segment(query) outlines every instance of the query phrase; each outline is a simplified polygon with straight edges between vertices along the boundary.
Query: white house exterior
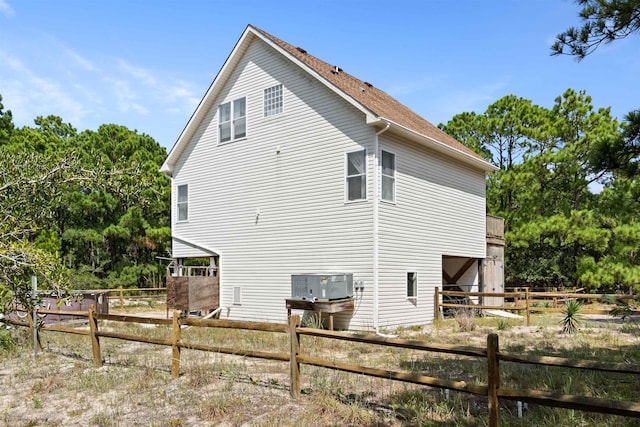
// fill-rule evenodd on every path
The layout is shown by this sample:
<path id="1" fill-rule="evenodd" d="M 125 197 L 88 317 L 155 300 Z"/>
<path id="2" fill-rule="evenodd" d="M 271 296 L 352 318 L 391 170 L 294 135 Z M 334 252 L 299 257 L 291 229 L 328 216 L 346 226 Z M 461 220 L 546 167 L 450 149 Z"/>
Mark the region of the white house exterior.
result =
<path id="1" fill-rule="evenodd" d="M 443 277 L 456 276 L 457 283 L 471 287 L 479 283 L 478 264 L 485 256 L 485 172 L 494 169 L 489 163 L 378 89 L 254 27 L 247 27 L 160 169 L 172 178 L 172 216 L 173 258 L 216 256 L 219 264 L 221 318 L 281 322 L 286 320 L 285 300 L 291 296 L 291 274 L 346 272 L 365 285 L 358 295 L 354 311 L 340 314 L 335 323 L 343 328 L 371 330 L 430 323 L 433 319 L 433 288 L 443 285 Z M 466 270 L 456 274 L 466 262 Z"/>

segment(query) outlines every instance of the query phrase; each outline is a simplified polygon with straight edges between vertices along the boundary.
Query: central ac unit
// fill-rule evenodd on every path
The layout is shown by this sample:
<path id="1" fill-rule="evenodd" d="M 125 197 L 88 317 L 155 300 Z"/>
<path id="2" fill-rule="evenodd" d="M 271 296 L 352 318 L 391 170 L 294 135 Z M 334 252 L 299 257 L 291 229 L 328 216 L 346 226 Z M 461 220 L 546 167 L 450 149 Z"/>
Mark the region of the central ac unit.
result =
<path id="1" fill-rule="evenodd" d="M 307 274 L 295 274 L 291 276 L 291 295 L 292 299 L 327 301 L 349 298 L 353 296 L 353 273 L 309 273 Z"/>

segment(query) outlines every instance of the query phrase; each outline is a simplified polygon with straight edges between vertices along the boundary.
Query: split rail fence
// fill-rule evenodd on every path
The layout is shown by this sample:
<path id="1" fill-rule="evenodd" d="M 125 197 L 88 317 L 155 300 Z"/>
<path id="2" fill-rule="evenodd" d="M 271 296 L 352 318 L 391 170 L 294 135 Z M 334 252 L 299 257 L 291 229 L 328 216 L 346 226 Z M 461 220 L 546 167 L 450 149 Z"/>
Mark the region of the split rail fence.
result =
<path id="1" fill-rule="evenodd" d="M 447 291 L 441 290 L 436 286 L 434 297 L 434 319 L 443 318 L 443 308 L 457 309 L 498 310 L 524 312 L 526 319 L 526 325 L 530 326 L 532 312 L 563 312 L 564 308 L 561 303 L 571 299 L 593 302 L 607 299 L 624 300 L 640 300 L 640 295 L 617 294 L 613 295 L 552 292 L 532 292 L 527 288 L 510 292 L 497 293 L 479 292 Z M 585 306 L 580 309 L 580 314 L 610 314 L 610 309 L 595 309 Z M 492 297 L 503 298 L 509 301 L 502 305 L 482 305 L 482 299 Z M 445 302 L 443 297 L 448 297 L 466 302 Z M 471 297 L 479 297 L 480 303 L 471 302 Z"/>
<path id="2" fill-rule="evenodd" d="M 156 298 L 162 296 L 166 296 L 167 289 L 164 287 L 160 287 L 156 288 L 127 288 L 105 289 L 101 289 L 86 291 L 89 292 L 94 292 L 107 293 L 110 300 L 118 300 L 119 302 L 120 308 L 123 308 L 125 303 L 125 295 L 127 299 L 141 299 Z"/>
<path id="3" fill-rule="evenodd" d="M 38 310 L 38 314 L 45 314 L 83 316 L 88 319 L 89 329 L 59 325 L 41 325 L 40 330 L 86 335 L 90 337 L 94 367 L 102 367 L 101 338 L 111 338 L 172 347 L 170 367 L 171 376 L 176 379 L 180 374 L 181 350 L 186 349 L 222 353 L 289 363 L 290 393 L 293 398 L 299 397 L 301 388 L 300 365 L 309 365 L 347 372 L 467 393 L 488 397 L 489 426 L 499 426 L 499 405 L 500 399 L 532 403 L 540 405 L 640 418 L 640 403 L 584 396 L 570 395 L 540 390 L 502 388 L 500 384 L 500 363 L 530 364 L 636 375 L 640 375 L 640 367 L 626 364 L 543 356 L 527 356 L 505 353 L 499 351 L 499 340 L 496 334 L 488 334 L 486 347 L 470 347 L 385 337 L 379 335 L 315 329 L 300 326 L 300 316 L 290 316 L 288 324 L 221 320 L 217 319 L 181 318 L 181 311 L 175 310 L 172 318 L 154 318 L 96 313 L 94 307 L 90 306 L 88 311 Z M 430 352 L 458 355 L 486 359 L 487 373 L 486 384 L 469 384 L 465 382 L 432 377 L 412 372 L 390 370 L 338 362 L 311 356 L 305 352 L 301 336 L 307 336 Z M 232 348 L 188 342 L 182 339 L 180 329 L 184 326 L 211 328 L 227 328 L 289 334 L 289 352 L 259 351 L 242 348 Z M 171 328 L 171 336 L 164 339 L 107 331 L 99 329 L 99 321 L 161 325 Z M 4 319 L 12 324 L 34 328 L 33 316 L 28 312 L 29 323 Z"/>

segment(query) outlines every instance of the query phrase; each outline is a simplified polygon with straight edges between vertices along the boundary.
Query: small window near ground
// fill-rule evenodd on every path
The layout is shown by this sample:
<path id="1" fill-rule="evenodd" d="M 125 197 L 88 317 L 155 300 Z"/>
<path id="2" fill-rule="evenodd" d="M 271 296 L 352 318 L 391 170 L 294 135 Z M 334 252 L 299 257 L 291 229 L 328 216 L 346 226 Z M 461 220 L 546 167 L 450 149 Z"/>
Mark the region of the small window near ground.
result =
<path id="1" fill-rule="evenodd" d="M 346 186 L 347 200 L 349 201 L 366 200 L 366 150 L 362 150 L 357 152 L 347 153 L 346 178 Z"/>
<path id="2" fill-rule="evenodd" d="M 246 137 L 246 98 L 244 97 L 230 102 L 222 103 L 218 108 L 219 138 L 219 142 L 222 143 L 227 142 Z"/>
<path id="3" fill-rule="evenodd" d="M 188 185 L 184 184 L 177 187 L 177 221 L 188 221 Z"/>
<path id="4" fill-rule="evenodd" d="M 407 275 L 407 298 L 417 298 L 417 272 L 408 272 Z"/>
<path id="5" fill-rule="evenodd" d="M 283 111 L 283 105 L 282 84 L 280 84 L 264 90 L 264 116 L 266 117 L 278 114 Z"/>
<path id="6" fill-rule="evenodd" d="M 382 171 L 381 176 L 381 197 L 383 201 L 395 202 L 395 197 L 396 165 L 395 154 L 386 151 L 382 151 L 381 156 Z"/>

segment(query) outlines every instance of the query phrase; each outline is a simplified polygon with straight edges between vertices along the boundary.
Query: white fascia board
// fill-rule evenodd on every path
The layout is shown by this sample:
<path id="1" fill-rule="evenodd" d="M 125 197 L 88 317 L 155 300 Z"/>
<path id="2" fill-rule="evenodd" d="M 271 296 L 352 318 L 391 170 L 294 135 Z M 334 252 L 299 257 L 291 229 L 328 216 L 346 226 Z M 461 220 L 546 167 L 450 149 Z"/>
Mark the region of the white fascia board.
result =
<path id="1" fill-rule="evenodd" d="M 448 156 L 456 159 L 464 163 L 483 170 L 486 172 L 490 172 L 498 170 L 498 168 L 485 160 L 478 158 L 435 139 L 421 134 L 396 123 L 388 119 L 379 116 L 376 120 L 367 121 L 367 123 L 373 126 L 381 125 L 382 126 L 390 125 L 391 130 L 409 139 L 417 142 L 431 148 Z"/>
<path id="2" fill-rule="evenodd" d="M 187 144 L 211 106 L 229 76 L 233 71 L 240 58 L 249 45 L 252 38 L 256 33 L 249 25 L 245 30 L 211 84 L 184 128 L 160 169 L 160 172 L 171 175 L 175 164 L 179 158 Z"/>
<path id="3" fill-rule="evenodd" d="M 221 256 L 222 252 L 218 250 L 214 249 L 210 249 L 201 244 L 180 237 L 176 235 L 172 235 L 172 240 L 175 240 L 181 243 L 189 246 L 202 252 L 204 256 Z"/>

